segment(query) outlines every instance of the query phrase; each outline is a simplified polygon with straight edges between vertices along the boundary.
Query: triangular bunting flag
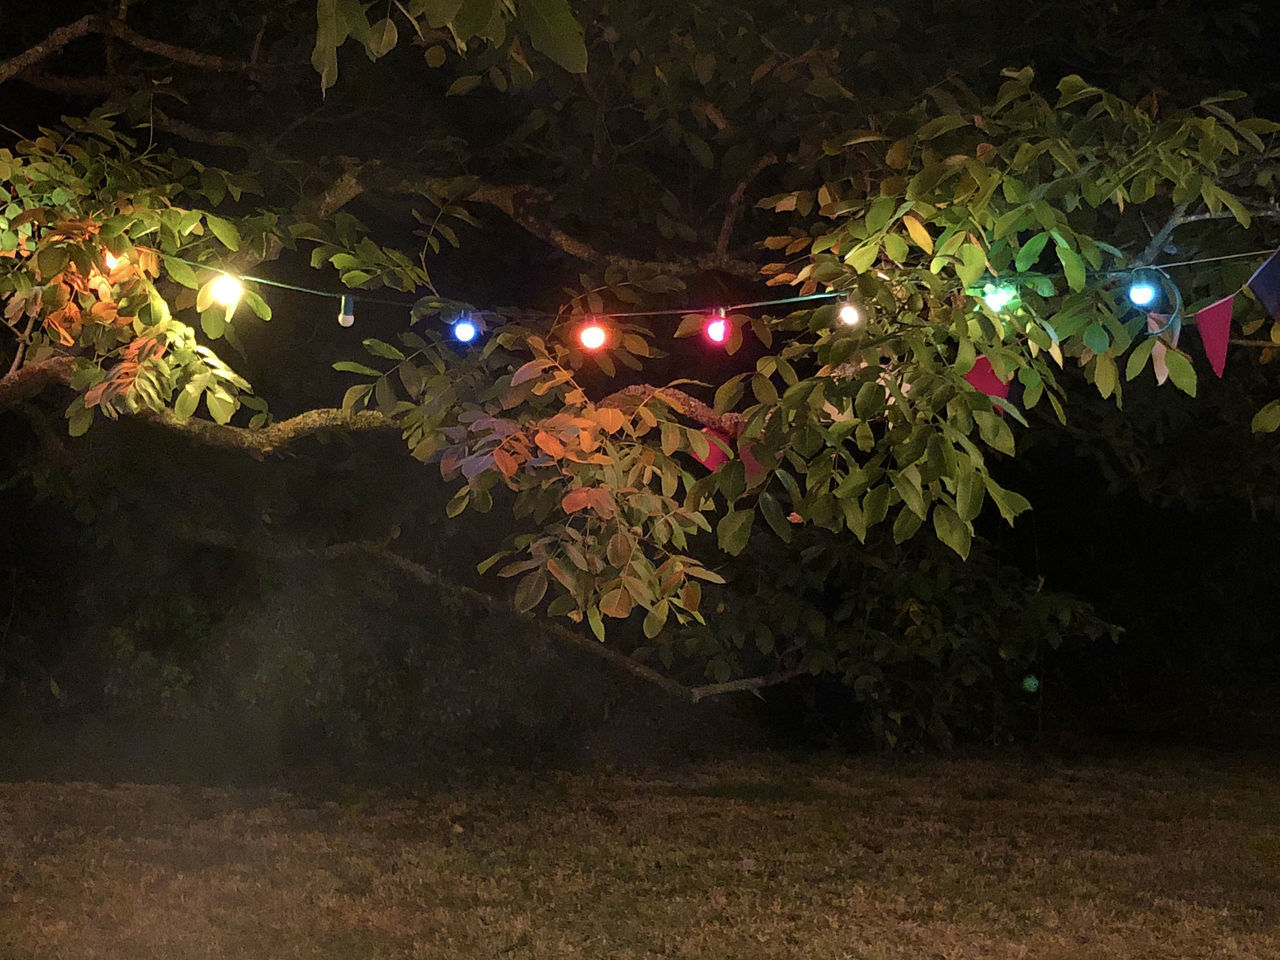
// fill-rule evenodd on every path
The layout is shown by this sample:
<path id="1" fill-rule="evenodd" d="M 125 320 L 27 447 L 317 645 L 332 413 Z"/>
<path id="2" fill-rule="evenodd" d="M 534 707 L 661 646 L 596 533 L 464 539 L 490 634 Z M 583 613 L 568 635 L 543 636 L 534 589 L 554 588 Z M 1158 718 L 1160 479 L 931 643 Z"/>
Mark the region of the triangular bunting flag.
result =
<path id="1" fill-rule="evenodd" d="M 972 368 L 964 377 L 975 389 L 987 395 L 1007 399 L 1010 389 L 1010 384 L 999 377 L 996 373 L 989 359 L 985 356 L 978 356 Z"/>
<path id="2" fill-rule="evenodd" d="M 1233 311 L 1234 294 L 1225 298 L 1200 310 L 1196 315 L 1196 324 L 1207 356 L 1213 370 L 1218 377 L 1222 378 L 1224 370 Z"/>
<path id="3" fill-rule="evenodd" d="M 1247 285 L 1256 298 L 1273 318 L 1280 319 L 1280 251 L 1276 251 L 1250 278 Z"/>

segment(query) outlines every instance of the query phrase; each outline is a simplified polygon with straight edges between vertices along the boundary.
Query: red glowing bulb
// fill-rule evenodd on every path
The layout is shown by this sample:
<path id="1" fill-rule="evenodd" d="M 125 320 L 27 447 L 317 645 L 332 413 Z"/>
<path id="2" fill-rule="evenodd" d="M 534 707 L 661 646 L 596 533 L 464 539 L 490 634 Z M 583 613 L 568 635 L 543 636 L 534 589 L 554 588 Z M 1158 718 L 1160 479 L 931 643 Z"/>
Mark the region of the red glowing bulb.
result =
<path id="1" fill-rule="evenodd" d="M 592 322 L 580 329 L 579 339 L 582 346 L 586 349 L 592 351 L 598 350 L 604 346 L 608 338 L 606 329 L 598 323 Z"/>
<path id="2" fill-rule="evenodd" d="M 728 336 L 728 325 L 725 318 L 717 316 L 709 321 L 705 327 L 705 335 L 711 341 L 718 344 L 725 342 Z"/>

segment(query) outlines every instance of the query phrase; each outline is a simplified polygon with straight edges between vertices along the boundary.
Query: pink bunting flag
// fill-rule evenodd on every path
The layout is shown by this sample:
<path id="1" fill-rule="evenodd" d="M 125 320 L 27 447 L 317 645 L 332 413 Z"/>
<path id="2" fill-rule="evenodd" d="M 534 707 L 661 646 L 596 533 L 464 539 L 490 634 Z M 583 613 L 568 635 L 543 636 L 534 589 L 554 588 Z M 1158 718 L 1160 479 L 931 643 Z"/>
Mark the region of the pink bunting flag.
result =
<path id="1" fill-rule="evenodd" d="M 714 472 L 721 465 L 727 461 L 728 457 L 722 448 L 714 442 L 710 442 L 708 455 L 704 458 L 693 452 L 694 458 L 707 469 Z M 731 438 L 724 433 L 705 426 L 702 432 L 710 437 L 718 438 L 728 444 Z"/>
<path id="2" fill-rule="evenodd" d="M 987 395 L 1007 399 L 1010 389 L 1010 384 L 999 377 L 996 373 L 989 359 L 985 356 L 978 356 L 972 368 L 964 377 L 975 389 Z"/>
<path id="3" fill-rule="evenodd" d="M 1202 309 L 1195 315 L 1197 327 L 1207 356 L 1213 370 L 1219 378 L 1223 377 L 1233 311 L 1234 295 L 1233 294 Z"/>

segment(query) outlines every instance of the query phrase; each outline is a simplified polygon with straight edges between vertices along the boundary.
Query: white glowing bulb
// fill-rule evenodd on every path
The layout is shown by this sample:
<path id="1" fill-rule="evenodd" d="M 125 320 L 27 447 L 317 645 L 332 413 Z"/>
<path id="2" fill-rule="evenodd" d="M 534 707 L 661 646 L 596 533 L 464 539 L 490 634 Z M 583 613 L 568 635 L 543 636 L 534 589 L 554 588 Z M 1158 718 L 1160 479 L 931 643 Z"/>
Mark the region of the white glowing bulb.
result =
<path id="1" fill-rule="evenodd" d="M 839 311 L 839 318 L 842 323 L 848 326 L 853 326 L 858 324 L 861 320 L 861 314 L 857 307 L 850 303 L 846 302 L 841 307 Z"/>
<path id="2" fill-rule="evenodd" d="M 114 270 L 119 263 L 121 258 L 116 257 L 112 252 L 106 251 L 104 255 L 104 262 L 109 272 Z"/>
<path id="3" fill-rule="evenodd" d="M 239 300 L 243 292 L 243 288 L 239 280 L 227 274 L 222 274 L 212 282 L 210 289 L 210 295 L 215 302 L 227 307 L 233 307 Z"/>

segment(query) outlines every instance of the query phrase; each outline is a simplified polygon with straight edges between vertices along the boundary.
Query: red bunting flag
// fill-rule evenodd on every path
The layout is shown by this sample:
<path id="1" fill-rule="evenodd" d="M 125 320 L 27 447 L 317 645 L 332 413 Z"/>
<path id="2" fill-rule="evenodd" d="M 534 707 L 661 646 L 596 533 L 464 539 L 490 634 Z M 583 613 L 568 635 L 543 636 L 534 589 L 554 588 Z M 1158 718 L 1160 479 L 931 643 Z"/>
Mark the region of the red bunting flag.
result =
<path id="1" fill-rule="evenodd" d="M 1234 303 L 1234 293 L 1198 311 L 1196 315 L 1196 326 L 1211 366 L 1217 376 L 1222 379 L 1224 370 Z"/>
<path id="2" fill-rule="evenodd" d="M 1273 318 L 1280 319 L 1280 251 L 1276 251 L 1249 279 L 1247 285 L 1256 298 Z"/>
<path id="3" fill-rule="evenodd" d="M 975 389 L 987 395 L 1007 399 L 1010 389 L 1010 384 L 997 375 L 989 359 L 985 356 L 978 356 L 972 368 L 964 377 Z"/>

